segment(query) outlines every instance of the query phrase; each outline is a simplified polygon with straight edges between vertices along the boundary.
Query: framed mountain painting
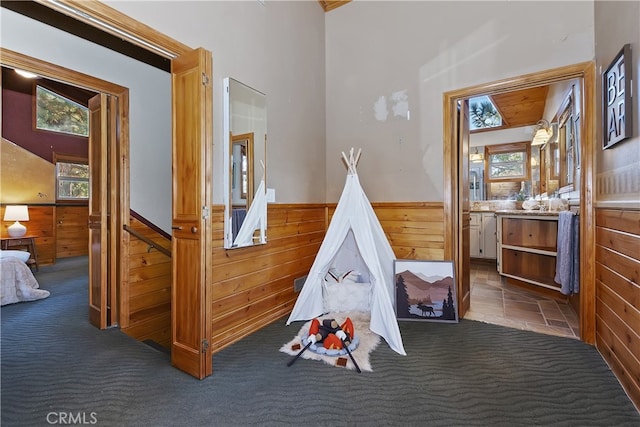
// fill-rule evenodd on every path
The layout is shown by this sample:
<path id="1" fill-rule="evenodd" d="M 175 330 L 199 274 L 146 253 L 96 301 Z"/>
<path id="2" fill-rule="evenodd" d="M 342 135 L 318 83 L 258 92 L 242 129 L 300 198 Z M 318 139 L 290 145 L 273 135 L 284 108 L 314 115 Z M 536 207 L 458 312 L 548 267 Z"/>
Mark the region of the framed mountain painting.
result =
<path id="1" fill-rule="evenodd" d="M 453 261 L 394 260 L 395 302 L 396 315 L 398 320 L 438 322 L 458 323 L 456 287 Z"/>

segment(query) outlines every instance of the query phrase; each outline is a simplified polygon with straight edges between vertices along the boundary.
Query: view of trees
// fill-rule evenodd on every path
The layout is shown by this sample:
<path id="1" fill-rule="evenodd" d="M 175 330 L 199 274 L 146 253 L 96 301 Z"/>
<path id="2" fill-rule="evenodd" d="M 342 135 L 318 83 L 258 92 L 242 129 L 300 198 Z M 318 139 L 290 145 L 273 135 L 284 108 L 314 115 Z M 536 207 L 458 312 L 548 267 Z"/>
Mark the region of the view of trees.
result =
<path id="1" fill-rule="evenodd" d="M 471 101 L 469 109 L 471 130 L 498 127 L 502 125 L 502 118 L 492 102 L 487 97 L 483 97 L 475 102 Z"/>
<path id="2" fill-rule="evenodd" d="M 490 170 L 490 177 L 495 178 L 520 177 L 525 175 L 525 153 L 521 151 L 516 151 L 512 152 L 493 154 L 489 157 Z"/>
<path id="3" fill-rule="evenodd" d="M 36 91 L 36 127 L 40 129 L 66 133 L 82 136 L 88 136 L 89 128 L 88 109 L 41 86 L 37 86 Z"/>
<path id="4" fill-rule="evenodd" d="M 89 170 L 88 165 L 83 164 L 64 162 L 57 162 L 57 175 L 58 187 L 57 191 L 59 199 L 85 199 L 89 197 Z"/>

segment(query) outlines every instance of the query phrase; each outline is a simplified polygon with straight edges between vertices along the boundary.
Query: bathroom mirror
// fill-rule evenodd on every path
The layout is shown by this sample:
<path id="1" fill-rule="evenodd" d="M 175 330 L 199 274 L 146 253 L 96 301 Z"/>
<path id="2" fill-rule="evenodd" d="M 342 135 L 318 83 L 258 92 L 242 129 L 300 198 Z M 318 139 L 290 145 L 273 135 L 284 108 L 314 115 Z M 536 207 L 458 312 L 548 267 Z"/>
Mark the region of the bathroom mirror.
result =
<path id="1" fill-rule="evenodd" d="M 224 105 L 224 171 L 224 193 L 223 197 L 225 206 L 224 247 L 228 249 L 243 247 L 266 243 L 266 95 L 232 78 L 225 78 L 223 83 Z"/>

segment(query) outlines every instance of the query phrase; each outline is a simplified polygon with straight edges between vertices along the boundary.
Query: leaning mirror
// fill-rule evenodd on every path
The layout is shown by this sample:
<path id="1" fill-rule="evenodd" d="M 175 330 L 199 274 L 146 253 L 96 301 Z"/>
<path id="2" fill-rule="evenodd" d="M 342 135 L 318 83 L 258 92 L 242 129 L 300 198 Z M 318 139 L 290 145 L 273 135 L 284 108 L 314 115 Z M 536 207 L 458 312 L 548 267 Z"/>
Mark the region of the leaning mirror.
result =
<path id="1" fill-rule="evenodd" d="M 243 247 L 266 243 L 266 230 L 267 210 L 265 181 L 266 177 L 266 95 L 232 78 L 224 78 L 224 171 L 224 202 L 225 208 L 224 247 L 228 249 Z"/>

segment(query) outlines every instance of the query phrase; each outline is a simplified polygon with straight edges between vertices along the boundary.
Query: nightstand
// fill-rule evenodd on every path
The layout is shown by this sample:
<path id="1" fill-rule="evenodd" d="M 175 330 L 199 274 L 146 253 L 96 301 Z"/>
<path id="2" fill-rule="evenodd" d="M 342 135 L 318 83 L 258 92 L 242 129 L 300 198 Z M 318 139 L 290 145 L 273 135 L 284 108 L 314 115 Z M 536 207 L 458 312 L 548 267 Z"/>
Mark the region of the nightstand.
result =
<path id="1" fill-rule="evenodd" d="M 38 265 L 38 259 L 36 246 L 35 241 L 35 236 L 24 236 L 22 237 L 2 237 L 0 240 L 0 248 L 3 250 L 13 250 L 26 249 L 31 255 L 27 263 L 30 267 L 35 266 L 37 272 L 39 270 Z"/>

